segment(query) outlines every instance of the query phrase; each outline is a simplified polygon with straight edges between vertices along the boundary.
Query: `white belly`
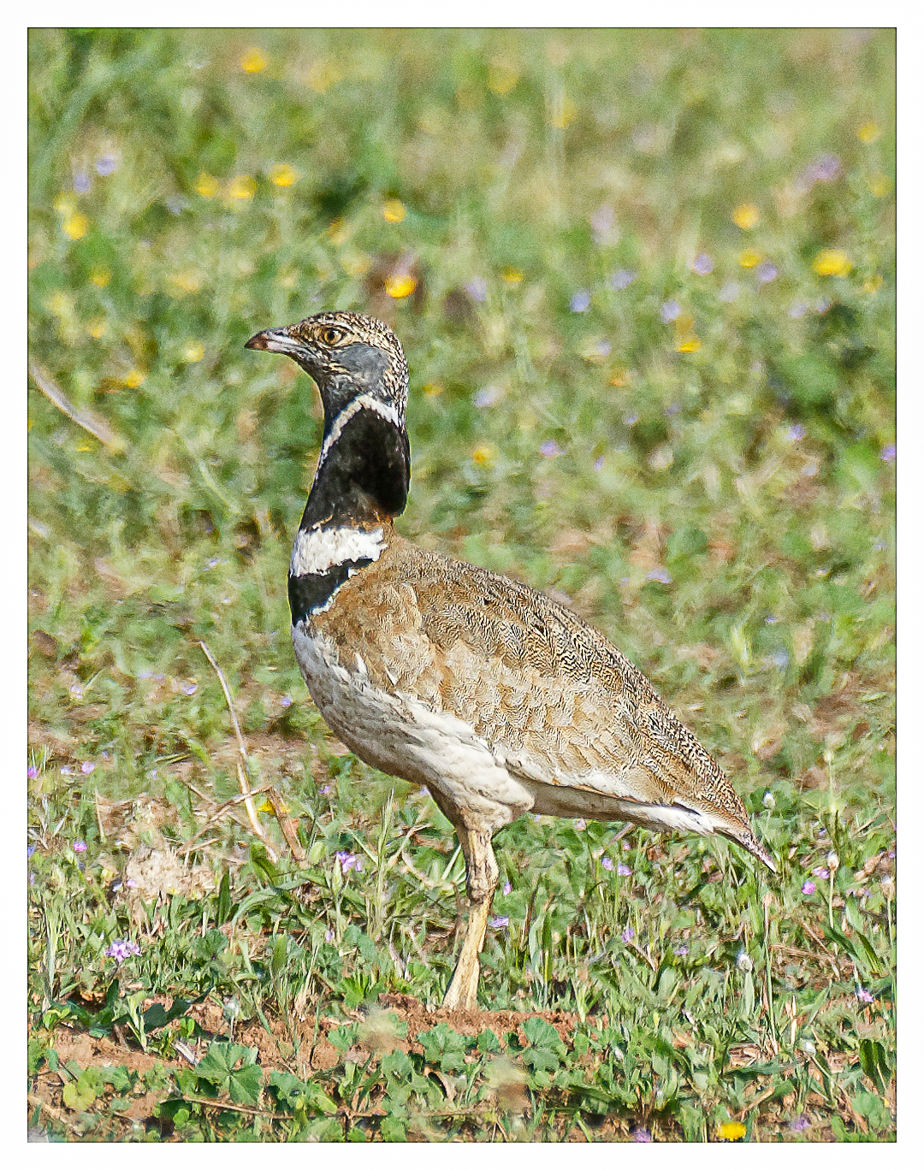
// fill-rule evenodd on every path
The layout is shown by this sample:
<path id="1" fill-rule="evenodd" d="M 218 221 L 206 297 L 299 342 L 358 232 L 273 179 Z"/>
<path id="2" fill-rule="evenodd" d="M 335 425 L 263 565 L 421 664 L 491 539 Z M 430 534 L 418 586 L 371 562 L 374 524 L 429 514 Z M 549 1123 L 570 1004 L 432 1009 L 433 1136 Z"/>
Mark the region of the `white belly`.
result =
<path id="1" fill-rule="evenodd" d="M 291 631 L 296 659 L 318 709 L 335 734 L 364 761 L 385 772 L 428 787 L 444 795 L 452 805 L 465 810 L 492 832 L 530 810 L 534 800 L 529 788 L 504 767 L 470 725 L 445 711 L 435 711 L 408 694 L 384 692 L 372 684 L 361 657 L 356 653 L 353 662 L 342 661 L 331 639 L 313 632 L 301 621 Z"/>

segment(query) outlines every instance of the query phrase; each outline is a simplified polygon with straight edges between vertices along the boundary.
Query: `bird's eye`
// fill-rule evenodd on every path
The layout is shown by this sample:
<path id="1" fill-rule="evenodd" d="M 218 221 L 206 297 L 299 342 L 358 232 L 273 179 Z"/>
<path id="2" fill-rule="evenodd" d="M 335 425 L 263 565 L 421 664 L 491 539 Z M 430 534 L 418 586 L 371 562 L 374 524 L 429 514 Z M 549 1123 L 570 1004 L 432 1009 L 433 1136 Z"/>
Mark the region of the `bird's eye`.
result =
<path id="1" fill-rule="evenodd" d="M 321 332 L 321 338 L 323 342 L 329 345 L 336 345 L 343 338 L 344 334 L 342 330 L 334 327 L 325 327 Z"/>

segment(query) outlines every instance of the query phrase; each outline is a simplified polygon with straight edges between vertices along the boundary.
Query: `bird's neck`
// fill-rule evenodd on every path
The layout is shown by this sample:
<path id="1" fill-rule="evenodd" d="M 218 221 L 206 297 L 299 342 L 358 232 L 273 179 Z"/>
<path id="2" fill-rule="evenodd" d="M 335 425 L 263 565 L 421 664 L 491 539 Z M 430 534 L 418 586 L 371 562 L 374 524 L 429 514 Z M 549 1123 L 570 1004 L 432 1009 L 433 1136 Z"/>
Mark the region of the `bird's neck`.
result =
<path id="1" fill-rule="evenodd" d="M 289 577 L 289 596 L 293 626 L 327 609 L 344 583 L 378 559 L 391 538 L 393 519 L 405 509 L 410 474 L 408 442 L 402 419 L 391 409 L 373 407 L 348 408 L 327 426 L 318 467 L 292 550 Z"/>
<path id="2" fill-rule="evenodd" d="M 325 436 L 314 480 L 300 525 L 301 529 L 329 526 L 368 527 L 391 521 L 403 512 L 406 505 L 410 474 L 409 445 L 403 421 L 390 407 L 382 407 L 374 402 L 370 405 L 350 406 L 325 424 Z"/>

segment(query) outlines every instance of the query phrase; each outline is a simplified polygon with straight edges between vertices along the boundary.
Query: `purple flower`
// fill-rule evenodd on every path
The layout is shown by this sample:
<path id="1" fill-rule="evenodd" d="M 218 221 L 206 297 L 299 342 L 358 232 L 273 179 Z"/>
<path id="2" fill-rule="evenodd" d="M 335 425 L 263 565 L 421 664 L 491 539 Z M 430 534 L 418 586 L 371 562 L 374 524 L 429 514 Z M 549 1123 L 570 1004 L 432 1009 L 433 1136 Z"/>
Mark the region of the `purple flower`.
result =
<path id="1" fill-rule="evenodd" d="M 541 444 L 539 449 L 542 456 L 546 458 L 552 458 L 561 455 L 563 451 L 559 444 L 553 439 L 548 439 Z"/>
<path id="2" fill-rule="evenodd" d="M 91 182 L 89 174 L 81 170 L 74 175 L 73 182 L 73 190 L 79 193 L 85 193 L 90 190 Z"/>
<path id="3" fill-rule="evenodd" d="M 667 570 L 662 567 L 658 567 L 649 571 L 646 575 L 646 579 L 650 581 L 655 581 L 666 585 L 671 583 L 672 579 Z"/>
<path id="4" fill-rule="evenodd" d="M 874 996 L 866 989 L 861 987 L 857 989 L 856 995 L 859 1001 L 866 1004 L 872 1003 L 874 1000 Z"/>
<path id="5" fill-rule="evenodd" d="M 489 925 L 493 928 L 498 929 L 507 927 L 509 924 L 509 916 L 496 915 L 489 918 Z"/>
<path id="6" fill-rule="evenodd" d="M 115 939 L 104 952 L 106 956 L 114 958 L 119 965 L 131 956 L 140 954 L 140 948 L 138 944 L 131 940 L 125 939 Z"/>
<path id="7" fill-rule="evenodd" d="M 629 866 L 622 862 L 619 862 L 616 868 L 617 875 L 623 877 L 631 876 L 632 870 Z"/>
<path id="8" fill-rule="evenodd" d="M 27 767 L 27 779 L 31 781 L 37 779 L 38 775 L 38 771 L 37 766 L 31 765 Z"/>
<path id="9" fill-rule="evenodd" d="M 842 169 L 841 161 L 838 156 L 830 153 L 825 153 L 815 158 L 805 171 L 804 176 L 809 183 L 820 182 L 829 182 L 840 176 Z"/>
<path id="10" fill-rule="evenodd" d="M 880 454 L 880 459 L 885 462 L 893 462 L 896 458 L 897 453 L 895 444 L 888 444 L 881 449 Z"/>
<path id="11" fill-rule="evenodd" d="M 604 855 L 601 860 L 602 867 L 608 871 L 612 871 L 614 868 L 614 862 L 608 856 Z"/>
<path id="12" fill-rule="evenodd" d="M 499 387 L 495 385 L 489 385 L 477 391 L 473 399 L 474 405 L 480 409 L 492 406 L 496 403 L 500 396 L 501 391 Z"/>
<path id="13" fill-rule="evenodd" d="M 292 704 L 292 698 L 287 695 L 283 695 L 279 700 L 279 705 L 284 709 L 288 709 Z"/>
<path id="14" fill-rule="evenodd" d="M 572 297 L 570 301 L 571 312 L 580 313 L 586 312 L 590 305 L 591 301 L 591 297 L 589 292 L 585 290 L 578 290 Z"/>
<path id="15" fill-rule="evenodd" d="M 184 694 L 190 696 L 196 693 L 198 688 L 197 683 L 193 682 L 188 684 L 182 688 Z"/>
<path id="16" fill-rule="evenodd" d="M 621 268 L 612 273 L 608 278 L 607 283 L 610 288 L 616 291 L 620 291 L 626 288 L 636 279 L 637 273 L 633 270 L 625 268 Z"/>
<path id="17" fill-rule="evenodd" d="M 765 618 L 765 624 L 776 624 L 778 620 L 776 616 L 772 614 L 768 614 Z"/>
<path id="18" fill-rule="evenodd" d="M 633 940 L 635 936 L 635 932 L 633 927 L 627 926 L 622 933 L 622 938 L 623 942 L 628 943 Z"/>
<path id="19" fill-rule="evenodd" d="M 325 933 L 325 940 L 329 943 L 333 942 L 335 937 L 334 930 L 329 927 Z"/>
<path id="20" fill-rule="evenodd" d="M 649 1130 L 644 1127 L 635 1127 L 631 1132 L 633 1142 L 648 1143 L 652 1142 L 652 1136 Z"/>
<path id="21" fill-rule="evenodd" d="M 509 880 L 506 880 L 502 889 L 503 896 L 506 896 L 510 894 L 512 890 L 512 886 Z"/>
<path id="22" fill-rule="evenodd" d="M 829 872 L 827 868 L 823 866 L 818 866 L 812 869 L 813 875 L 826 880 L 829 876 Z"/>
<path id="23" fill-rule="evenodd" d="M 789 1123 L 789 1127 L 792 1131 L 799 1132 L 803 1131 L 809 1127 L 810 1123 L 808 1119 L 803 1115 L 799 1115 L 798 1117 L 792 1119 Z"/>
<path id="24" fill-rule="evenodd" d="M 98 174 L 102 176 L 108 176 L 115 170 L 118 163 L 117 157 L 112 153 L 106 153 L 98 159 L 95 165 Z"/>
<path id="25" fill-rule="evenodd" d="M 797 301 L 792 303 L 789 309 L 789 316 L 794 319 L 798 319 L 804 316 L 808 309 L 807 303 L 801 301 Z"/>
<path id="26" fill-rule="evenodd" d="M 87 775 L 91 774 L 95 770 L 95 765 L 90 761 L 82 761 L 80 768 L 82 774 Z"/>
<path id="27" fill-rule="evenodd" d="M 31 859 L 34 854 L 36 847 L 33 843 L 27 846 L 27 860 L 31 860 Z"/>
<path id="28" fill-rule="evenodd" d="M 679 957 L 686 956 L 689 952 L 689 947 L 685 944 L 681 944 L 674 949 L 674 954 Z"/>
<path id="29" fill-rule="evenodd" d="M 779 271 L 775 264 L 770 261 L 764 261 L 758 265 L 756 272 L 756 276 L 758 283 L 763 284 L 770 283 L 778 277 Z"/>
<path id="30" fill-rule="evenodd" d="M 329 784 L 322 785 L 319 790 L 320 794 L 326 795 L 330 793 L 332 789 L 331 784 L 327 783 Z"/>
<path id="31" fill-rule="evenodd" d="M 800 441 L 806 437 L 806 429 L 802 423 L 797 422 L 790 425 L 786 432 L 786 437 L 789 441 L 796 442 Z"/>
<path id="32" fill-rule="evenodd" d="M 482 303 L 486 300 L 487 294 L 487 284 L 485 279 L 479 276 L 471 278 L 464 286 L 466 292 L 471 299 L 478 303 Z"/>
<path id="33" fill-rule="evenodd" d="M 73 842 L 72 847 L 73 851 L 78 854 L 86 852 L 87 846 L 85 842 L 81 840 L 76 840 L 78 841 Z"/>
<path id="34" fill-rule="evenodd" d="M 714 263 L 710 255 L 704 252 L 700 252 L 694 259 L 691 264 L 692 271 L 700 275 L 707 275 L 713 271 Z"/>
<path id="35" fill-rule="evenodd" d="M 680 315 L 682 311 L 682 306 L 674 299 L 672 298 L 662 303 L 660 310 L 660 318 L 663 323 L 669 323 L 675 321 Z"/>
<path id="36" fill-rule="evenodd" d="M 638 422 L 639 416 L 636 412 L 631 412 L 624 417 L 623 421 L 625 425 L 630 427 L 635 425 Z"/>
<path id="37" fill-rule="evenodd" d="M 574 822 L 574 827 L 576 831 L 580 832 L 586 830 L 586 821 L 582 818 L 577 818 Z"/>
<path id="38" fill-rule="evenodd" d="M 805 895 L 813 895 L 816 891 L 816 883 L 808 879 L 802 884 L 802 893 Z"/>
<path id="39" fill-rule="evenodd" d="M 604 458 L 602 455 L 597 457 L 594 461 L 593 465 L 594 469 L 598 471 L 602 469 L 604 465 Z"/>
<path id="40" fill-rule="evenodd" d="M 335 860 L 340 864 L 342 872 L 345 875 L 354 869 L 358 872 L 362 872 L 362 859 L 355 854 L 344 850 L 335 852 Z"/>

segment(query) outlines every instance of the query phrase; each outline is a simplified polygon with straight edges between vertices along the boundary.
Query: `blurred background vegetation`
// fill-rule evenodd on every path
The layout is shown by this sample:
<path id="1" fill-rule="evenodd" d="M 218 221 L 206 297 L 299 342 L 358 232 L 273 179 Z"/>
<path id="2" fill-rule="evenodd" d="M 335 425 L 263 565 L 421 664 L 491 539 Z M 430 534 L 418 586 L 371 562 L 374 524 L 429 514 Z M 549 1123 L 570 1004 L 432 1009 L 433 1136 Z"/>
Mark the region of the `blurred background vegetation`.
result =
<path id="1" fill-rule="evenodd" d="M 287 923 L 333 984 L 372 971 L 353 999 L 396 987 L 434 1000 L 450 966 L 448 929 L 461 865 L 445 823 L 427 798 L 342 756 L 313 711 L 290 652 L 285 583 L 288 555 L 321 436 L 316 392 L 292 365 L 243 351 L 251 333 L 331 307 L 379 314 L 396 328 L 411 362 L 412 499 L 400 527 L 413 539 L 520 577 L 569 601 L 640 665 L 731 773 L 784 866 L 772 922 L 739 918 L 758 880 L 726 845 L 631 832 L 635 892 L 577 928 L 587 881 L 618 881 L 599 867 L 613 830 L 552 822 L 511 826 L 497 841 L 513 891 L 497 912 L 510 923 L 487 947 L 485 993 L 493 1004 L 617 1007 L 597 966 L 632 964 L 620 939 L 631 924 L 658 972 L 682 928 L 707 968 L 728 951 L 734 1002 L 735 957 L 753 932 L 774 955 L 758 1006 L 771 1017 L 731 1022 L 777 1044 L 773 984 L 795 1004 L 789 1058 L 810 1026 L 879 1105 L 811 1107 L 809 1090 L 773 1118 L 813 1117 L 807 1136 L 831 1135 L 829 1114 L 880 1137 L 892 1131 L 887 1081 L 870 1081 L 864 1039 L 890 1053 L 894 828 L 894 122 L 894 34 L 888 30 L 742 31 L 35 30 L 29 35 L 29 316 L 30 817 L 34 1012 L 113 979 L 102 952 L 130 923 L 107 892 L 141 846 L 176 853 L 214 879 L 188 901 L 192 921 L 220 918 L 213 887 L 229 871 L 241 904 L 265 882 L 247 826 L 215 811 L 238 792 L 234 743 L 220 681 L 198 645 L 204 640 L 229 682 L 247 743 L 252 783 L 276 783 L 303 824 L 318 902 L 305 922 L 286 900 L 272 921 L 240 919 L 252 954 Z M 401 817 L 435 827 L 409 854 L 443 894 L 427 896 L 402 861 L 384 879 L 352 869 L 358 900 L 333 914 L 332 857 L 380 838 L 393 787 Z M 682 898 L 716 857 L 737 876 L 721 909 L 705 924 Z M 271 993 L 230 945 L 213 993 L 242 995 L 252 1014 Z M 153 994 L 188 986 L 182 946 L 170 960 L 142 947 L 135 974 Z M 687 1077 L 680 1131 L 691 1136 L 717 1114 Z M 400 977 L 381 939 L 410 937 L 426 959 Z M 822 937 L 834 956 L 835 982 L 812 965 Z M 371 945 L 343 943 L 347 920 Z M 134 830 L 106 831 L 111 808 Z M 263 814 L 268 840 L 285 849 L 274 822 Z M 684 987 L 702 995 L 691 965 Z M 584 962 L 583 991 L 568 982 Z"/>

